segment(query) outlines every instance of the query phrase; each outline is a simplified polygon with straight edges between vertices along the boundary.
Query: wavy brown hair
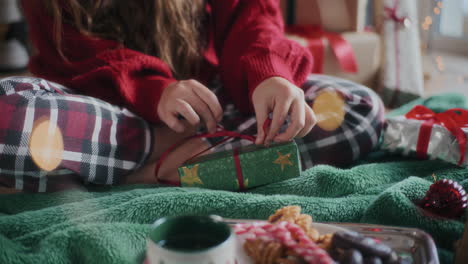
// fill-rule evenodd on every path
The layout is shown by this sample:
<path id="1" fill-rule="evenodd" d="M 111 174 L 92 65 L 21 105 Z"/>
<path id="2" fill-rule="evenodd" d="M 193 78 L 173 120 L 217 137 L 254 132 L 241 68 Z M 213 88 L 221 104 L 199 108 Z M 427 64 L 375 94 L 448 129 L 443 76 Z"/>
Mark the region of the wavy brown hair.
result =
<path id="1" fill-rule="evenodd" d="M 66 58 L 63 52 L 62 41 L 63 22 L 71 24 L 83 34 L 118 41 L 127 47 L 159 58 L 169 66 L 177 78 L 184 79 L 192 77 L 198 72 L 202 59 L 201 53 L 205 44 L 205 35 L 203 27 L 205 15 L 204 0 L 43 0 L 47 9 L 54 21 L 55 44 L 62 57 Z"/>

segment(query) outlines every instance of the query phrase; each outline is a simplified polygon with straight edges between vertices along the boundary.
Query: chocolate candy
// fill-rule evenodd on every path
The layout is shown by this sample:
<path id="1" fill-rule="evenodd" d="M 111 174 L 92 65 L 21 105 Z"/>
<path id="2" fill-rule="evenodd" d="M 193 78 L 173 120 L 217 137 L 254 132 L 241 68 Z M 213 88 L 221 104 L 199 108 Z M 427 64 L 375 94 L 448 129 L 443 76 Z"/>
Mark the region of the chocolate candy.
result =
<path id="1" fill-rule="evenodd" d="M 340 257 L 339 261 L 341 262 L 339 263 L 354 264 L 363 264 L 363 258 L 362 253 L 357 250 L 353 249 L 349 249 L 345 251 L 344 252 Z"/>
<path id="2" fill-rule="evenodd" d="M 403 263 L 402 261 L 396 253 L 397 252 L 392 252 L 392 254 L 388 257 L 384 259 L 384 262 L 390 264 L 398 264 Z"/>
<path id="3" fill-rule="evenodd" d="M 364 264 L 383 264 L 382 260 L 379 257 L 373 256 L 369 257 L 364 258 Z"/>
<path id="4" fill-rule="evenodd" d="M 376 243 L 372 238 L 368 238 L 354 232 L 338 232 L 333 235 L 332 241 L 332 247 L 336 248 L 347 249 L 356 249 L 360 251 L 362 255 L 366 256 L 375 256 L 380 258 L 384 260 L 391 259 L 394 252 L 391 248 L 385 245 L 380 243 Z"/>

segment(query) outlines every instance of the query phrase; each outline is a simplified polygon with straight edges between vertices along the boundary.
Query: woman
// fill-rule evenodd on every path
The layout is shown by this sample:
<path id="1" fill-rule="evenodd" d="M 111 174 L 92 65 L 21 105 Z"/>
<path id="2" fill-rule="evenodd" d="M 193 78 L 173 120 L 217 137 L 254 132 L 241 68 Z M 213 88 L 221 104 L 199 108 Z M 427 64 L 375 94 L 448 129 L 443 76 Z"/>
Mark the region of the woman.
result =
<path id="1" fill-rule="evenodd" d="M 203 124 L 209 132 L 213 132 L 220 121 L 227 128 L 246 133 L 258 133 L 256 143 L 268 145 L 273 142 L 282 142 L 297 138 L 305 168 L 321 163 L 340 165 L 347 164 L 368 152 L 376 145 L 383 119 L 383 110 L 380 100 L 369 90 L 358 85 L 322 76 L 312 76 L 306 81 L 312 66 L 311 56 L 307 50 L 284 37 L 282 20 L 278 0 L 226 0 L 222 1 L 162 0 L 128 1 L 106 0 L 61 0 L 24 1 L 23 6 L 30 28 L 30 37 L 37 51 L 30 64 L 30 71 L 40 77 L 63 85 L 68 88 L 35 79 L 37 92 L 30 95 L 24 104 L 31 108 L 37 108 L 36 101 L 45 100 L 54 101 L 43 104 L 43 108 L 57 109 L 59 117 L 53 121 L 62 132 L 64 152 L 62 160 L 54 171 L 60 170 L 77 175 L 86 181 L 99 184 L 146 182 L 157 182 L 153 170 L 157 159 L 170 145 L 195 132 L 198 125 Z M 342 99 L 347 113 L 342 125 L 328 131 L 320 128 L 312 129 L 315 123 L 315 115 L 310 106 L 318 95 L 325 90 Z M 214 141 L 197 139 L 189 141 L 177 149 L 165 160 L 157 178 L 176 180 L 176 168 L 187 159 Z M 29 171 L 38 182 L 49 180 L 40 191 L 53 188 L 52 177 L 42 177 L 37 166 Z M 4 176 L 17 186 L 24 181 L 18 173 Z M 84 124 L 83 132 L 69 129 L 75 120 Z M 272 122 L 268 130 L 263 132 L 262 125 L 270 115 Z M 32 128 L 38 116 L 34 115 L 25 127 Z M 22 87 L 31 80 L 13 80 Z M 16 120 L 25 120 L 24 115 L 17 114 Z M 116 166 L 115 160 L 130 166 Z M 69 124 L 60 117 L 66 114 Z M 144 137 L 152 130 L 152 138 Z M 143 119 L 134 117 L 127 109 Z M 46 119 L 53 115 L 45 113 Z M 34 159 L 26 155 L 25 160 Z"/>

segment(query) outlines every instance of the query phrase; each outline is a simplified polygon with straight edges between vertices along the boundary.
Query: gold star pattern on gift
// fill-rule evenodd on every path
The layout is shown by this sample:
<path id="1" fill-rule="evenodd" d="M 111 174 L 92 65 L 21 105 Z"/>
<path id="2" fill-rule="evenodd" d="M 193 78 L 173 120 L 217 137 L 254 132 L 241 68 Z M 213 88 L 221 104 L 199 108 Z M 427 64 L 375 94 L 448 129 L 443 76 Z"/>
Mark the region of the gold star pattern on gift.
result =
<path id="1" fill-rule="evenodd" d="M 290 160 L 291 153 L 289 153 L 285 155 L 282 155 L 278 150 L 278 158 L 272 163 L 279 164 L 281 166 L 281 170 L 284 171 L 285 166 L 288 165 L 293 166 L 293 164 Z"/>
<path id="2" fill-rule="evenodd" d="M 193 186 L 195 184 L 203 185 L 203 183 L 201 179 L 199 178 L 198 174 L 199 164 L 197 164 L 191 168 L 185 167 L 182 168 L 183 172 L 184 175 L 181 178 L 181 182 L 189 186 Z"/>
<path id="3" fill-rule="evenodd" d="M 245 179 L 243 183 L 244 184 L 244 188 L 248 188 L 249 180 L 247 179 Z M 238 189 L 240 188 L 240 184 L 238 179 L 236 179 L 236 184 Z"/>

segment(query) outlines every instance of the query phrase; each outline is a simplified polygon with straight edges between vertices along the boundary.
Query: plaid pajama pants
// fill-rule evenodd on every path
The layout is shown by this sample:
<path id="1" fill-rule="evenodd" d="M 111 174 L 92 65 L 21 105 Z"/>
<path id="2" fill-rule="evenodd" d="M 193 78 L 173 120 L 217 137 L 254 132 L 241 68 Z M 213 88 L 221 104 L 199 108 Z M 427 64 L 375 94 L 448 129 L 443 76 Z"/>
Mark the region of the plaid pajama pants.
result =
<path id="1" fill-rule="evenodd" d="M 127 110 L 117 107 L 98 99 L 74 94 L 72 91 L 58 84 L 35 78 L 12 77 L 0 81 L 0 108 L 2 112 L 0 119 L 0 186 L 35 192 L 53 191 L 65 189 L 81 184 L 82 182 L 100 184 L 117 184 L 122 181 L 124 177 L 141 166 L 150 152 L 151 144 L 151 129 L 147 123 Z M 48 120 L 61 131 L 63 139 L 63 149 L 62 160 L 57 169 L 49 172 L 41 170 L 32 157 L 29 146 L 31 135 L 36 124 L 44 119 Z"/>
<path id="2" fill-rule="evenodd" d="M 37 78 L 23 77 L 13 77 L 0 80 L 0 108 L 2 112 L 0 116 L 0 186 L 27 191 L 40 192 L 61 190 L 76 186 L 81 183 L 104 184 L 110 185 L 120 183 L 130 174 L 143 165 L 150 154 L 152 147 L 157 147 L 157 142 L 152 142 L 152 128 L 147 122 L 125 109 L 92 97 L 80 95 L 60 85 Z M 377 145 L 384 120 L 384 110 L 382 102 L 374 92 L 360 85 L 340 79 L 321 75 L 311 75 L 304 84 L 306 101 L 312 104 L 317 96 L 324 92 L 336 92 L 344 99 L 345 117 L 338 129 L 331 131 L 326 131 L 317 126 L 304 138 L 296 140 L 300 150 L 303 168 L 306 169 L 318 164 L 346 165 L 368 153 Z M 46 119 L 61 131 L 63 139 L 63 151 L 59 165 L 55 170 L 47 172 L 43 170 L 35 163 L 29 148 L 31 135 L 37 122 Z M 222 124 L 226 129 L 243 133 L 256 134 L 256 121 L 254 116 L 243 116 L 229 103 L 225 108 L 225 114 Z M 215 151 L 227 150 L 251 143 L 241 140 L 233 140 L 222 145 L 215 147 Z M 220 85 L 213 85 L 215 93 L 220 94 L 222 89 Z M 213 144 L 217 139 L 206 141 Z"/>

